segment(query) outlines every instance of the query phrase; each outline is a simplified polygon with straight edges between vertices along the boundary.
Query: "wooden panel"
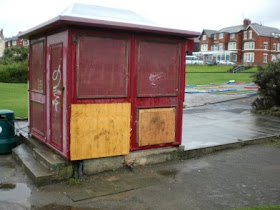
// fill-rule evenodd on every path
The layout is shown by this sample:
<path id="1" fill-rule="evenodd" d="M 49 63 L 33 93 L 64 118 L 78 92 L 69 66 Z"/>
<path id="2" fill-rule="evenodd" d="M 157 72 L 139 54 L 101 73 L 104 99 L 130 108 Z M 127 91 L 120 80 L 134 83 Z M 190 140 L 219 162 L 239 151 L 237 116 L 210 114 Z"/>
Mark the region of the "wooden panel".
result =
<path id="1" fill-rule="evenodd" d="M 128 59 L 128 49 L 127 45 L 128 41 L 125 39 L 106 37 L 84 36 L 79 37 L 78 50 L 78 66 L 77 89 L 77 98 L 93 98 L 124 97 L 127 95 Z"/>
<path id="2" fill-rule="evenodd" d="M 138 140 L 139 146 L 155 145 L 174 142 L 175 138 L 175 117 L 176 109 L 174 108 L 154 108 L 152 109 L 139 109 L 138 114 L 139 118 L 138 127 Z"/>
<path id="3" fill-rule="evenodd" d="M 70 133 L 71 137 L 70 146 L 70 160 L 78 160 L 114 156 L 128 154 L 130 149 L 130 103 L 116 103 L 112 104 L 106 103 L 108 104 L 73 104 L 71 107 L 71 118 Z"/>
<path id="4" fill-rule="evenodd" d="M 137 80 L 137 96 L 140 97 L 165 96 L 176 96 L 178 91 L 178 81 L 179 47 L 178 43 L 167 43 L 147 41 L 142 40 L 138 42 Z"/>

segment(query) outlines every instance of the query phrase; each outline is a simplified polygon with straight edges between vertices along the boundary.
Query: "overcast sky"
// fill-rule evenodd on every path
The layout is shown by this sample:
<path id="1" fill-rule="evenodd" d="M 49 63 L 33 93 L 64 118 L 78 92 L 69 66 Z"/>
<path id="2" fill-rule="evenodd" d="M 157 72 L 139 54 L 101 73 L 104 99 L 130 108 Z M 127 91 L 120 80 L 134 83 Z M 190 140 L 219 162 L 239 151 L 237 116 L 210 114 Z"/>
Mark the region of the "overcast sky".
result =
<path id="1" fill-rule="evenodd" d="M 261 23 L 267 26 L 275 27 L 280 29 L 280 0 L 237 0 L 233 1 L 223 0 L 138 0 L 64 0 L 14 0 L 0 0 L 0 28 L 3 28 L 5 37 L 10 37 L 18 34 L 19 31 L 24 31 L 50 19 L 56 16 L 73 3 L 76 2 L 104 6 L 127 9 L 131 10 L 163 26 L 201 32 L 204 29 L 209 29 L 218 30 L 224 27 L 242 24 L 243 18 L 248 18 L 257 23 Z"/>

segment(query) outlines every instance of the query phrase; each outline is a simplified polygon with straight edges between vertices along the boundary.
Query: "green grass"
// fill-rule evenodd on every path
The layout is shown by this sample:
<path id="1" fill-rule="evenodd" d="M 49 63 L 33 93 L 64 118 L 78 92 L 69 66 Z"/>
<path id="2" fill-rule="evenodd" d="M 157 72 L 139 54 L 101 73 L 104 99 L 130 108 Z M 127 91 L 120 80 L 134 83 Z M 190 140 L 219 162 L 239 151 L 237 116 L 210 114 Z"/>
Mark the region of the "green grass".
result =
<path id="1" fill-rule="evenodd" d="M 269 205 L 265 206 L 260 206 L 254 207 L 238 208 L 234 208 L 237 210 L 280 210 L 280 205 Z"/>
<path id="2" fill-rule="evenodd" d="M 251 83 L 252 81 L 252 77 L 251 79 L 252 74 L 250 73 L 192 73 L 194 74 L 191 73 L 187 74 L 186 75 L 186 84 L 194 84 L 198 85 L 211 84 L 217 84 L 226 83 L 230 80 L 234 80 L 238 82 Z"/>
<path id="3" fill-rule="evenodd" d="M 28 116 L 27 107 L 28 103 L 27 96 L 27 84 L 17 83 L 0 83 L 0 109 L 8 109 L 14 111 L 16 117 L 26 118 Z"/>
<path id="4" fill-rule="evenodd" d="M 244 72 L 257 72 L 258 68 L 259 67 L 252 67 L 252 68 L 242 71 Z"/>
<path id="5" fill-rule="evenodd" d="M 230 80 L 234 80 L 238 82 L 251 83 L 252 81 L 252 72 L 253 72 L 257 71 L 257 67 L 254 67 L 250 69 L 243 71 L 244 72 L 249 72 L 247 73 L 227 73 L 228 70 L 234 66 L 218 65 L 209 66 L 207 65 L 189 65 L 187 66 L 186 67 L 186 84 L 194 84 L 198 85 L 213 84 L 219 84 L 228 82 Z M 198 73 L 200 72 L 208 72 L 206 73 Z"/>
<path id="6" fill-rule="evenodd" d="M 186 68 L 186 72 L 226 72 L 231 68 L 234 66 L 220 65 L 214 65 L 212 66 L 208 65 L 187 65 Z"/>

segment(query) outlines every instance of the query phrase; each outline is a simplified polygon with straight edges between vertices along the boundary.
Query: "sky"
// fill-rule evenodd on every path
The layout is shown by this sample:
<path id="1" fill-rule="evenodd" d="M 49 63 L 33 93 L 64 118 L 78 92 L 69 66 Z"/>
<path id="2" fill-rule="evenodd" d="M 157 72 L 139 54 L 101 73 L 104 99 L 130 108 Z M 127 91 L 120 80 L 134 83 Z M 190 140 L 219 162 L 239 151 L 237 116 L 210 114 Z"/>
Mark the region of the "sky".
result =
<path id="1" fill-rule="evenodd" d="M 244 18 L 249 18 L 252 22 L 259 23 L 268 26 L 275 27 L 280 29 L 280 0 L 237 0 L 233 1 L 223 0 L 139 0 L 43 0 L 0 0 L 0 26 L 4 31 L 4 35 L 6 38 L 17 35 L 19 31 L 24 31 L 38 25 L 55 17 L 68 7 L 73 3 L 80 3 L 127 9 L 139 14 L 161 26 L 200 32 L 204 29 L 209 29 L 218 30 L 225 27 L 237 25 L 241 25 Z"/>

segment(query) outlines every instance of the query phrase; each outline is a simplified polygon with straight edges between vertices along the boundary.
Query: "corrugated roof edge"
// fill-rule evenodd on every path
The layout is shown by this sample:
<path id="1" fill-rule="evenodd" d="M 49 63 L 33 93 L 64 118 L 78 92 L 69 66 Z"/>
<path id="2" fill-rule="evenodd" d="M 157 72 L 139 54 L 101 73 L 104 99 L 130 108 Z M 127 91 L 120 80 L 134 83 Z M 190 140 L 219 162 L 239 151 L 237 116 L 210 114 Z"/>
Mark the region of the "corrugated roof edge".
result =
<path id="1" fill-rule="evenodd" d="M 32 28 L 22 32 L 18 34 L 18 37 L 23 38 L 29 38 L 30 36 L 38 34 L 42 32 L 58 28 L 60 26 L 66 25 L 81 26 L 91 26 L 107 28 L 114 29 L 118 29 L 142 32 L 146 32 L 160 34 L 165 34 L 178 36 L 188 38 L 194 38 L 199 36 L 201 34 L 198 32 L 185 30 L 168 28 L 161 27 L 136 24 L 119 22 L 103 20 L 91 19 L 83 18 L 68 16 L 58 16 L 50 20 Z"/>

